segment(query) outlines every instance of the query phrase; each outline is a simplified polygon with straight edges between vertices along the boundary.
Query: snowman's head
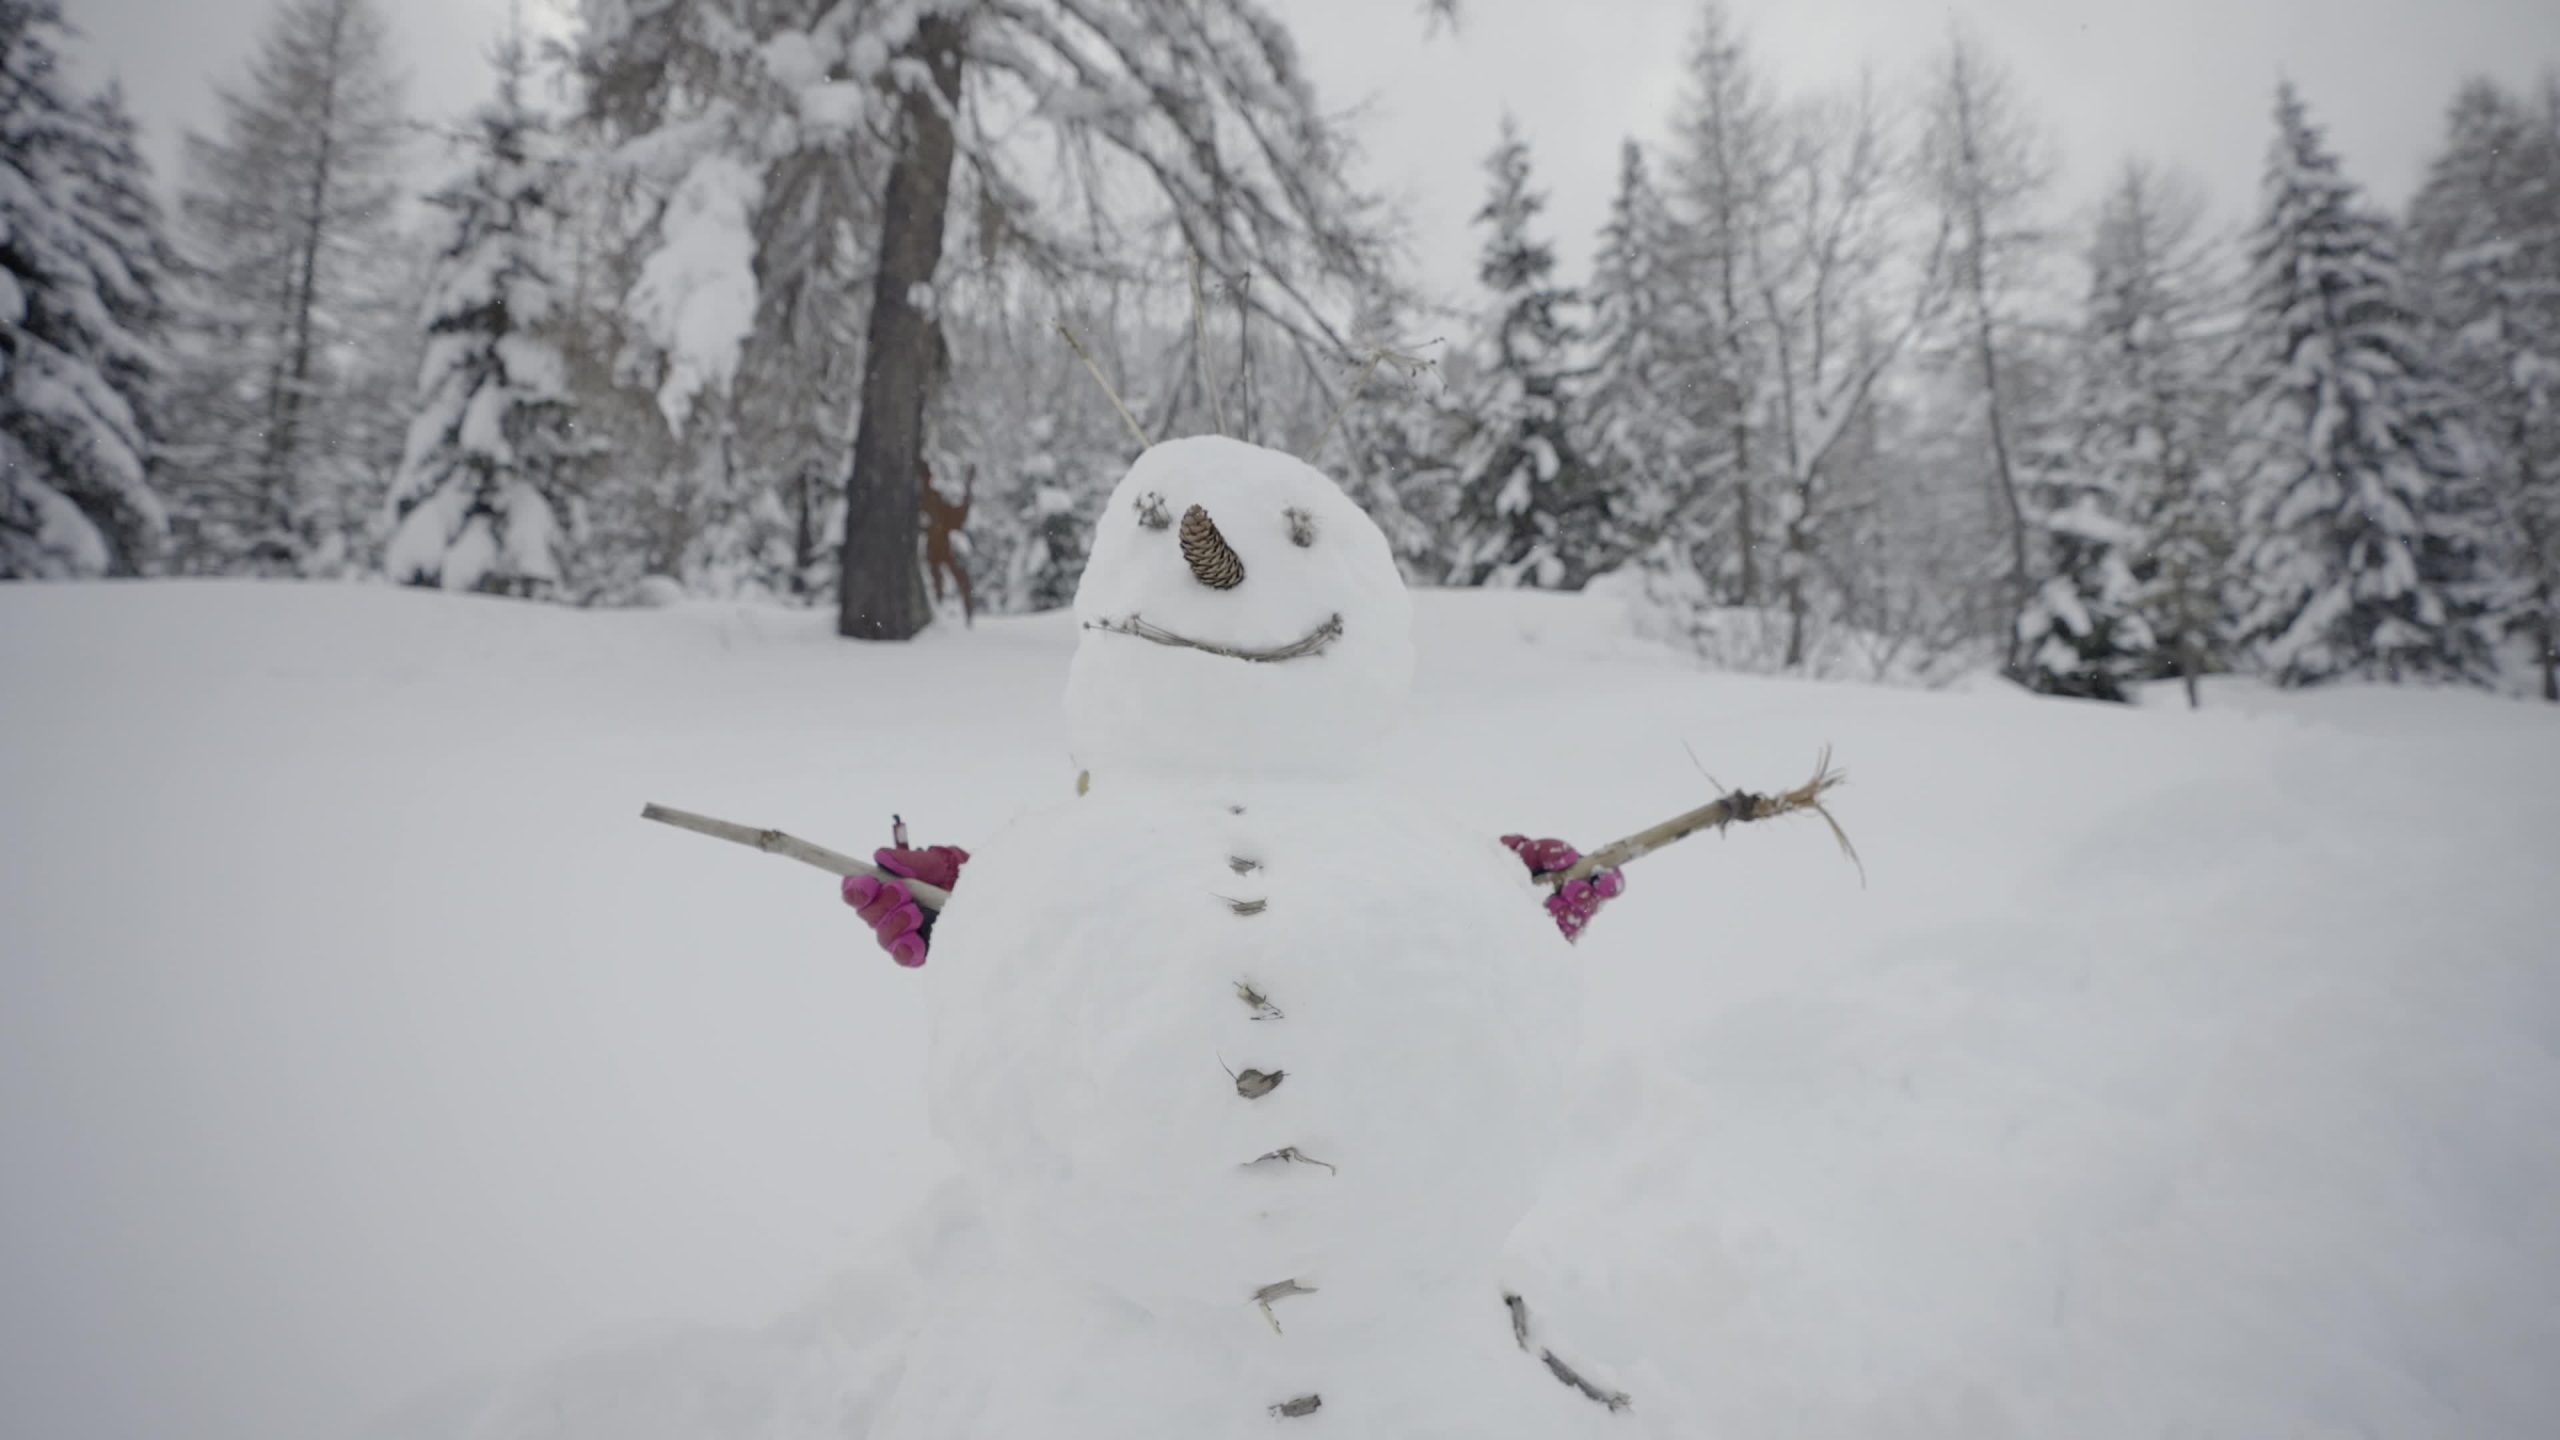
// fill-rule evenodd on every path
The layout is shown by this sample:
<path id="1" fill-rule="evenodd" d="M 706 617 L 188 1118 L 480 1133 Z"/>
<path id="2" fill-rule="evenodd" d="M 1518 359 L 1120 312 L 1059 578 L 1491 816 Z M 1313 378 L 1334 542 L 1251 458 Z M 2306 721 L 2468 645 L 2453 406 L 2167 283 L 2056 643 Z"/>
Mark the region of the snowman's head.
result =
<path id="1" fill-rule="evenodd" d="M 1329 478 L 1293 456 L 1235 440 L 1208 435 L 1159 443 L 1139 456 L 1102 511 L 1074 604 L 1081 631 L 1068 685 L 1068 717 L 1076 759 L 1106 778 L 1113 771 L 1261 774 L 1338 773 L 1354 766 L 1400 712 L 1412 666 L 1410 602 L 1382 532 Z"/>

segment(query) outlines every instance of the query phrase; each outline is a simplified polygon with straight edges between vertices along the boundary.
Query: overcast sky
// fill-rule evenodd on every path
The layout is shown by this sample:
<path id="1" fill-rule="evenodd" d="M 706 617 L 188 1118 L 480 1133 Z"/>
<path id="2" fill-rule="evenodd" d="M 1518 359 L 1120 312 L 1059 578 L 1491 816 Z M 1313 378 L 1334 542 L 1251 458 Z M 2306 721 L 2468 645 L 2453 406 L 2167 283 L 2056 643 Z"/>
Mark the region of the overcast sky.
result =
<path id="1" fill-rule="evenodd" d="M 1910 0 L 1733 0 L 1731 8 L 1772 73 L 1791 91 L 1848 83 L 1867 64 L 1888 84 L 1910 82 L 1954 15 L 1971 24 L 2016 72 L 2025 98 L 2048 125 L 2061 167 L 2057 209 L 2077 214 L 2123 156 L 2138 153 L 2193 171 L 2221 219 L 2245 215 L 2268 134 L 2272 87 L 2280 75 L 2295 79 L 2356 178 L 2394 207 L 2413 191 L 2456 83 L 2476 71 L 2524 84 L 2560 60 L 2560 5 L 2548 0 Z M 1482 159 L 1505 107 L 1519 115 L 1551 199 L 1551 232 L 1577 270 L 1605 213 L 1620 138 L 1659 139 L 1676 102 L 1696 0 L 1467 0 L 1462 29 L 1430 35 L 1412 0 L 1269 0 L 1297 31 L 1328 103 L 1369 103 L 1367 182 L 1406 202 L 1421 273 L 1452 290 L 1470 281 L 1473 244 L 1466 221 L 1480 197 Z M 210 123 L 214 82 L 238 75 L 270 0 L 68 0 L 90 68 L 123 78 L 165 174 L 176 161 L 179 128 Z M 392 14 L 414 109 L 430 117 L 457 114 L 478 101 L 487 84 L 481 53 L 503 24 L 507 0 L 382 0 Z M 566 14 L 566 0 L 526 0 L 530 16 Z"/>

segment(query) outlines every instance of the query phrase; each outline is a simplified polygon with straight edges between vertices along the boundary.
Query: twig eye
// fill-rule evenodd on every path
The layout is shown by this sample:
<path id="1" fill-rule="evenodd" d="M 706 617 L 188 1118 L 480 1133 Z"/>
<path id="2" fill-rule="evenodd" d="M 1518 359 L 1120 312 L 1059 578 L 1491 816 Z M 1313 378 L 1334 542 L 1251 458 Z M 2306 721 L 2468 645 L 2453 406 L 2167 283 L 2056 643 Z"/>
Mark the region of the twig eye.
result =
<path id="1" fill-rule="evenodd" d="M 1139 523 L 1146 528 L 1156 530 L 1168 529 L 1171 524 L 1171 517 L 1164 497 L 1159 493 L 1151 491 L 1139 496 L 1136 501 Z"/>
<path id="2" fill-rule="evenodd" d="M 1306 548 L 1313 544 L 1316 532 L 1314 517 L 1307 511 L 1297 507 L 1290 507 L 1284 510 L 1284 517 L 1288 523 L 1290 540 L 1299 547 Z"/>

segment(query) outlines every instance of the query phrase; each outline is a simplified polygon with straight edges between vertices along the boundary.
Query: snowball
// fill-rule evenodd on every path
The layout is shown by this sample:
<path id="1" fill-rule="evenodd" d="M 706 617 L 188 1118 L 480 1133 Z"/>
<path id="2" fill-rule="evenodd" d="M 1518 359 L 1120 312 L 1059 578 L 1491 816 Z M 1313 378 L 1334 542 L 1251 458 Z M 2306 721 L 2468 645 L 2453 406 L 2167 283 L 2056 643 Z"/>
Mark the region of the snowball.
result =
<path id="1" fill-rule="evenodd" d="M 1031 818 L 979 852 L 936 935 L 931 965 L 935 1125 L 979 1178 L 998 1226 L 1115 1292 L 1228 1309 L 1273 1279 L 1338 1270 L 1425 1279 L 1489 1262 L 1533 1198 L 1575 1036 L 1573 963 L 1518 862 L 1491 837 L 1459 833 L 1361 782 L 1186 782 L 1096 778 L 1091 794 Z M 1220 1065 L 1288 1071 L 1279 1089 L 1248 1104 Z M 1333 1166 L 1248 1162 L 1289 1145 Z M 1286 1018 L 1261 1018 L 1238 984 L 1264 995 Z M 1234 899 L 1265 902 L 1258 914 L 1237 915 Z M 1231 856 L 1259 867 L 1236 875 Z"/>
<path id="2" fill-rule="evenodd" d="M 1222 437 L 1203 436 L 1159 443 L 1139 457 L 1101 511 L 1073 608 L 1083 631 L 1070 671 L 1067 704 L 1073 754 L 1094 772 L 1202 772 L 1232 775 L 1341 774 L 1355 764 L 1399 719 L 1412 667 L 1410 602 L 1383 533 L 1332 481 L 1293 456 Z M 1201 506 L 1245 568 L 1243 583 L 1222 591 L 1203 584 L 1186 564 L 1179 540 L 1181 516 L 1193 505 Z M 1320 647 L 1293 659 L 1250 660 L 1193 647 L 1267 652 L 1304 643 Z M 1140 623 L 1191 643 L 1166 645 L 1125 631 Z"/>

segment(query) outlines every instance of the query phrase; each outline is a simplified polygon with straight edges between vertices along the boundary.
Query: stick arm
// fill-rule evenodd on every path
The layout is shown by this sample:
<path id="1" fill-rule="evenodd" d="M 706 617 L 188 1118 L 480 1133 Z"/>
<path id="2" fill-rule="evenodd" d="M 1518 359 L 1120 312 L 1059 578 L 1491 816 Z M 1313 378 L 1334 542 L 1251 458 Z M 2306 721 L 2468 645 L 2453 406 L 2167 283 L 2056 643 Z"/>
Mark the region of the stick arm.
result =
<path id="1" fill-rule="evenodd" d="M 642 818 L 795 860 L 842 877 L 861 875 L 904 886 L 919 906 L 939 913 L 949 902 L 950 891 L 893 874 L 869 863 L 773 829 L 751 827 L 653 803 L 643 805 Z"/>
<path id="2" fill-rule="evenodd" d="M 1825 794 L 1845 781 L 1845 773 L 1831 768 L 1827 747 L 1811 780 L 1792 790 L 1765 795 L 1738 790 L 1590 852 L 1570 868 L 1544 877 L 1556 889 L 1600 871 L 1621 866 L 1703 830 L 1809 811 L 1822 817 L 1831 828 L 1845 855 L 1858 864 L 1856 852 L 1822 803 Z"/>
<path id="3" fill-rule="evenodd" d="M 1827 747 L 1812 779 L 1792 790 L 1765 795 L 1738 790 L 1590 852 L 1569 869 L 1540 877 L 1556 889 L 1601 870 L 1621 866 L 1700 831 L 1803 812 L 1819 815 L 1831 828 L 1844 853 L 1856 864 L 1856 852 L 1822 803 L 1824 795 L 1846 778 L 1830 766 Z M 943 888 L 892 874 L 870 863 L 770 828 L 756 828 L 653 803 L 643 805 L 642 818 L 795 860 L 841 877 L 861 875 L 903 885 L 920 907 L 937 913 L 947 906 L 951 894 Z"/>

